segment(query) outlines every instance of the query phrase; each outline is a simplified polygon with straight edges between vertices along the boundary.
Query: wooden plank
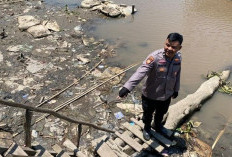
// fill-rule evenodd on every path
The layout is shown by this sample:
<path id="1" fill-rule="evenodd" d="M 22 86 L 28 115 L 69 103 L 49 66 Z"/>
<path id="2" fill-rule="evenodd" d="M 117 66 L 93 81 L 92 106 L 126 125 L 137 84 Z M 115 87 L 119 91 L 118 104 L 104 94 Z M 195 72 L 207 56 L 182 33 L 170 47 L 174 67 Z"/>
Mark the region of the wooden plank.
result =
<path id="1" fill-rule="evenodd" d="M 36 151 L 28 147 L 21 146 L 21 148 L 22 148 L 24 152 L 26 152 L 28 156 L 35 156 L 36 152 Z"/>
<path id="2" fill-rule="evenodd" d="M 86 157 L 86 155 L 85 155 L 80 151 L 79 151 L 75 145 L 68 139 L 67 138 L 63 144 L 65 147 L 73 151 L 74 153 L 75 154 L 79 157 Z"/>
<path id="3" fill-rule="evenodd" d="M 32 149 L 27 147 L 21 146 L 21 148 L 22 148 L 24 152 L 26 152 L 28 156 L 35 156 L 36 152 L 36 151 Z M 8 150 L 10 148 L 8 147 L 4 147 L 0 146 L 0 154 L 2 154 Z"/>
<path id="4" fill-rule="evenodd" d="M 125 154 L 130 154 L 133 150 L 134 152 L 133 148 L 126 144 L 124 141 L 117 137 L 118 138 L 116 138 L 113 140 L 115 144 L 119 146 L 121 149 L 122 147 L 123 152 L 127 153 Z"/>
<path id="5" fill-rule="evenodd" d="M 100 155 L 100 157 L 118 157 L 109 146 L 105 143 L 103 143 L 99 148 L 97 151 L 98 155 Z"/>
<path id="6" fill-rule="evenodd" d="M 60 157 L 70 157 L 59 145 L 55 144 L 56 145 L 52 146 L 53 150 L 58 154 L 55 156 Z"/>
<path id="7" fill-rule="evenodd" d="M 136 142 L 134 139 L 127 135 L 128 134 L 126 130 L 123 134 L 118 133 L 120 132 L 115 132 L 116 135 L 120 138 L 126 143 L 132 147 L 134 149 L 139 152 L 142 150 L 143 150 L 143 146 Z"/>
<path id="8" fill-rule="evenodd" d="M 132 121 L 137 121 L 139 126 L 143 128 L 144 124 L 141 120 L 139 121 L 134 118 L 131 118 Z M 167 133 L 167 136 L 170 137 L 172 136 L 173 133 L 174 132 L 168 129 L 166 129 Z"/>
<path id="9" fill-rule="evenodd" d="M 137 127 L 131 125 L 127 122 L 123 124 L 124 127 L 130 131 L 136 136 L 139 138 L 151 147 L 158 152 L 160 152 L 165 148 L 159 144 L 155 141 L 151 140 L 148 141 L 143 138 L 143 135 L 142 131 L 138 130 L 138 128 L 135 128 Z"/>
<path id="10" fill-rule="evenodd" d="M 130 157 L 125 153 L 124 153 L 122 148 L 115 143 L 112 139 L 110 139 L 106 141 L 106 143 L 114 152 L 117 156 L 124 157 Z"/>
<path id="11" fill-rule="evenodd" d="M 37 154 L 36 152 L 35 156 L 52 157 L 53 157 L 48 151 L 37 142 L 33 142 L 32 147 L 35 151 L 36 149 Z"/>
<path id="12" fill-rule="evenodd" d="M 154 137 L 166 146 L 169 147 L 171 144 L 172 146 L 172 141 L 171 141 L 165 137 L 160 134 L 161 133 L 155 132 L 152 128 L 151 132 Z M 144 127 L 144 123 L 141 121 L 136 120 L 135 118 L 131 118 L 131 119 L 134 123 L 138 125 L 142 128 Z M 171 132 L 173 131 L 168 130 Z M 169 132 L 168 134 L 170 134 Z"/>
<path id="13" fill-rule="evenodd" d="M 8 150 L 4 153 L 4 156 L 10 155 L 21 156 L 28 156 L 26 152 L 24 152 L 22 148 L 15 143 L 12 143 L 12 144 Z"/>

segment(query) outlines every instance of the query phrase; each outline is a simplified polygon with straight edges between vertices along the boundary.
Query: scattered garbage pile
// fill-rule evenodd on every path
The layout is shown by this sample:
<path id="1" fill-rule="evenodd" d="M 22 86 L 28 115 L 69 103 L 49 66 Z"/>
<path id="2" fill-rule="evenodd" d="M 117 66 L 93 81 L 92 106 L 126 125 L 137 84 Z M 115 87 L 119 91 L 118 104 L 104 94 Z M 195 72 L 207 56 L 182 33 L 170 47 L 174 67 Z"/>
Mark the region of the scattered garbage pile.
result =
<path id="1" fill-rule="evenodd" d="M 128 16 L 138 11 L 136 10 L 134 5 L 130 6 L 128 6 L 124 4 L 119 4 L 121 5 L 116 4 L 111 1 L 92 0 L 91 0 L 83 0 L 81 3 L 81 7 L 91 9 L 93 11 L 98 11 L 107 16 L 112 17 L 119 17 L 119 16 L 123 17 Z"/>
<path id="2" fill-rule="evenodd" d="M 0 98 L 6 101 L 11 101 L 27 105 L 32 104 L 39 107 L 53 109 L 75 97 L 83 95 L 80 99 L 68 104 L 59 111 L 60 114 L 97 125 L 109 129 L 116 129 L 120 126 L 120 122 L 125 120 L 128 113 L 116 107 L 116 102 L 110 100 L 115 99 L 121 86 L 120 82 L 124 75 L 117 76 L 109 82 L 98 88 L 93 89 L 93 87 L 103 82 L 109 78 L 121 72 L 122 68 L 108 64 L 107 59 L 116 55 L 115 49 L 121 44 L 110 45 L 103 39 L 97 39 L 91 36 L 85 34 L 85 25 L 94 15 L 81 8 L 77 8 L 71 11 L 66 8 L 61 8 L 45 7 L 44 3 L 40 1 L 24 1 L 16 3 L 8 3 L 0 6 L 1 11 L 0 20 L 0 38 L 1 42 L 0 53 L 0 63 L 1 67 L 0 76 Z M 44 118 L 37 122 L 44 114 L 33 112 L 32 123 L 36 123 L 32 126 L 32 140 L 42 144 L 47 149 L 51 148 L 54 144 L 63 142 L 67 138 L 72 139 L 75 144 L 77 138 L 78 126 L 51 116 Z M 25 120 L 25 110 L 1 105 L 0 116 L 0 129 L 15 135 L 14 140 L 20 145 L 24 145 L 23 124 Z M 81 137 L 80 149 L 87 156 L 92 156 L 93 153 L 88 151 L 92 148 L 91 141 L 105 135 L 109 136 L 109 133 L 83 126 Z M 46 100 L 76 81 L 74 85 L 63 92 L 43 105 L 38 105 Z M 92 88 L 92 92 L 85 92 Z"/>

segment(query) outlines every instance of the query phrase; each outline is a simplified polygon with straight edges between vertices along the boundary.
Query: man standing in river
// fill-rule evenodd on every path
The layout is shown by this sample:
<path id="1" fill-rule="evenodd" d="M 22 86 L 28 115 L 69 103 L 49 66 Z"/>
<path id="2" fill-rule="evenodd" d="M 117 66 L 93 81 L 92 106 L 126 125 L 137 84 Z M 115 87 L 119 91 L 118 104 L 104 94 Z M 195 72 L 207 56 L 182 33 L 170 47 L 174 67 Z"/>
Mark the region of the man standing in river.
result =
<path id="1" fill-rule="evenodd" d="M 148 56 L 142 64 L 137 70 L 124 85 L 122 89 L 119 92 L 119 97 L 126 97 L 129 92 L 133 90 L 136 85 L 146 76 L 145 85 L 144 83 L 142 94 L 142 99 L 143 117 L 142 119 L 144 124 L 143 135 L 145 140 L 150 140 L 151 134 L 151 123 L 153 114 L 155 110 L 154 120 L 155 124 L 155 130 L 160 133 L 165 134 L 165 129 L 161 123 L 164 115 L 168 110 L 172 97 L 174 99 L 178 96 L 178 92 L 180 87 L 181 60 L 181 54 L 179 51 L 182 47 L 181 45 L 183 40 L 183 36 L 178 33 L 170 33 L 165 41 L 164 48 L 155 51 L 148 55 Z"/>

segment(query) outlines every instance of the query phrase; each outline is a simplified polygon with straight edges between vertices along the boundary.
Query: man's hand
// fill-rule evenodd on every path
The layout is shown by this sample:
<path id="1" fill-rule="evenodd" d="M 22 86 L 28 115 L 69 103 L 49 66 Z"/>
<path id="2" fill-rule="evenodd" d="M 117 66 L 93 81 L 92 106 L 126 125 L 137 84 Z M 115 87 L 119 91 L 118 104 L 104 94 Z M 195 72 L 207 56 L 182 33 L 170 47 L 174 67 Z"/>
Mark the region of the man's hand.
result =
<path id="1" fill-rule="evenodd" d="M 119 92 L 119 97 L 122 98 L 127 96 L 130 91 L 126 88 L 124 87 L 123 86 Z"/>
<path id="2" fill-rule="evenodd" d="M 174 92 L 172 96 L 173 100 L 174 99 L 178 96 L 178 92 Z"/>

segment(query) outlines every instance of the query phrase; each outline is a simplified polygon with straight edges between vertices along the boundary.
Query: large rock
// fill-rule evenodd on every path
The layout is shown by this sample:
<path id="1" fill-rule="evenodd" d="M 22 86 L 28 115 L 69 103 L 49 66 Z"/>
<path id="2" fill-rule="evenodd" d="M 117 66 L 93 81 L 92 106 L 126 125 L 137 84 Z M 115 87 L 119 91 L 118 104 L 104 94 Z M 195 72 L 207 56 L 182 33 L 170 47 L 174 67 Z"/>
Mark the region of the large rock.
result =
<path id="1" fill-rule="evenodd" d="M 133 6 L 121 6 L 120 11 L 121 9 L 122 15 L 127 16 L 128 16 L 136 12 L 137 12 L 137 8 L 136 10 L 135 7 L 133 11 Z"/>
<path id="2" fill-rule="evenodd" d="M 97 0 L 85 0 L 81 2 L 81 7 L 84 8 L 91 8 L 95 6 L 97 6 L 101 4 L 101 1 Z"/>
<path id="3" fill-rule="evenodd" d="M 101 9 L 100 12 L 108 16 L 113 17 L 119 17 L 117 16 L 121 15 L 121 11 L 119 5 L 115 4 L 108 3 L 108 4 L 105 5 L 106 4 L 102 4 L 104 5 Z"/>
<path id="4" fill-rule="evenodd" d="M 24 15 L 26 16 L 19 16 L 18 19 L 19 26 L 18 26 L 21 31 L 26 30 L 30 27 L 40 24 L 40 20 L 37 19 L 32 16 L 28 15 Z"/>
<path id="5" fill-rule="evenodd" d="M 136 12 L 137 11 L 134 6 L 120 5 L 114 3 L 110 1 L 102 1 L 100 4 L 98 0 L 84 0 L 81 5 L 85 8 L 91 8 L 92 11 L 99 11 L 103 14 L 110 17 L 127 16 L 128 16 Z"/>
<path id="6" fill-rule="evenodd" d="M 34 38 L 38 38 L 45 37 L 51 34 L 51 32 L 43 25 L 35 25 L 37 26 L 33 26 L 27 29 L 27 33 L 28 31 Z"/>
<path id="7" fill-rule="evenodd" d="M 60 31 L 60 28 L 57 22 L 53 20 L 49 21 L 43 21 L 43 25 L 49 30 L 56 31 L 56 32 Z"/>

